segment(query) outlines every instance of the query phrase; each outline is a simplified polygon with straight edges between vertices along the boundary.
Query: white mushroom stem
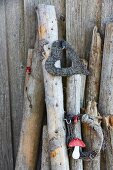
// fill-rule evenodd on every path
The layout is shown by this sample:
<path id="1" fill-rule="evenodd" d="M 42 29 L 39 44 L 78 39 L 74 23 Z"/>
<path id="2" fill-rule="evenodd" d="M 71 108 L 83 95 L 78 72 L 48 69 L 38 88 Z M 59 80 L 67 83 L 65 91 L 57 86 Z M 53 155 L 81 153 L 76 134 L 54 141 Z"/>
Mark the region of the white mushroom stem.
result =
<path id="1" fill-rule="evenodd" d="M 74 149 L 73 153 L 72 154 L 73 159 L 79 159 L 80 155 L 79 148 L 79 146 L 75 146 Z"/>

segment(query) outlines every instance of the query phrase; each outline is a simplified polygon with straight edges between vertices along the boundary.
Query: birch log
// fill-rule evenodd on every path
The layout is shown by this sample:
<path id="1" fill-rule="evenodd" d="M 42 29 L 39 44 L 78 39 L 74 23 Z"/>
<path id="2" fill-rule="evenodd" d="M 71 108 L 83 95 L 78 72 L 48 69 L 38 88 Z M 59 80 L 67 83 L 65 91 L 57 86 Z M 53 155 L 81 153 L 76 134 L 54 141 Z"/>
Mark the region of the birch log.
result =
<path id="1" fill-rule="evenodd" d="M 17 155 L 16 166 L 15 170 L 21 170 L 19 169 L 30 170 L 34 170 L 36 165 L 37 156 L 37 152 L 38 148 L 40 135 L 42 122 L 44 105 L 44 92 L 43 79 L 40 58 L 35 51 L 33 54 L 33 50 L 29 50 L 28 52 L 28 56 L 27 65 L 26 69 L 29 68 L 28 71 L 30 71 L 29 69 L 31 68 L 31 73 L 30 75 L 27 71 L 26 74 L 25 86 L 24 97 L 25 102 L 24 105 L 24 113 L 23 117 L 22 126 L 20 137 L 20 141 L 18 153 Z"/>
<path id="2" fill-rule="evenodd" d="M 51 45 L 54 41 L 58 39 L 58 31 L 55 10 L 54 6 L 48 5 L 39 5 L 37 8 L 38 24 L 39 38 L 39 42 L 44 39 L 48 41 L 48 45 L 45 45 L 44 48 L 45 53 L 44 58 L 42 62 L 43 71 L 45 88 L 46 107 L 47 109 L 47 123 L 48 127 L 49 143 L 50 149 L 51 169 L 53 170 L 57 170 L 55 169 L 62 170 L 69 170 L 68 160 L 67 151 L 65 140 L 65 128 L 63 119 L 64 119 L 63 99 L 62 80 L 62 78 L 57 76 L 53 76 L 48 73 L 45 69 L 45 62 L 50 53 Z M 56 62 L 56 67 L 60 67 L 60 62 Z"/>
<path id="3" fill-rule="evenodd" d="M 75 115 L 80 114 L 80 98 L 81 82 L 81 76 L 79 75 L 74 75 L 72 76 L 67 78 L 67 99 L 66 110 L 67 112 L 75 114 Z M 71 170 L 81 170 L 83 169 L 82 160 L 74 160 L 72 157 L 71 160 L 71 164 L 70 162 Z M 81 131 L 80 122 L 76 124 L 74 128 L 74 133 L 77 138 L 81 138 Z"/>
<path id="4" fill-rule="evenodd" d="M 98 102 L 99 90 L 100 81 L 101 65 L 102 56 L 101 53 L 102 53 L 101 48 L 101 40 L 100 35 L 97 30 L 97 29 L 96 25 L 93 30 L 93 32 L 91 48 L 89 62 L 89 68 L 90 74 L 87 79 L 86 92 L 86 100 L 87 106 L 86 113 L 90 114 L 94 116 L 98 116 L 98 114 L 97 107 L 95 102 Z M 84 124 L 83 126 L 83 130 L 84 142 L 86 143 L 87 149 L 90 149 L 94 144 L 96 142 L 95 139 L 96 138 L 93 131 L 90 129 L 88 125 Z M 100 170 L 100 155 L 98 155 L 95 159 L 94 161 L 84 161 L 84 169 L 87 170 Z"/>
<path id="5" fill-rule="evenodd" d="M 108 23 L 106 27 L 105 36 L 104 48 L 103 55 L 102 67 L 101 80 L 100 90 L 99 103 L 99 109 L 100 113 L 104 116 L 105 115 L 113 115 L 113 23 Z M 113 124 L 109 122 L 113 122 L 111 121 L 108 122 L 108 124 L 106 120 L 105 123 L 104 122 L 103 127 L 105 131 L 106 151 L 105 149 L 106 165 L 106 169 L 108 170 L 112 170 L 113 168 Z"/>
<path id="6" fill-rule="evenodd" d="M 47 125 L 44 125 L 43 128 L 42 145 L 42 151 L 41 166 L 41 170 L 50 170 L 50 164 L 49 149 L 48 136 Z"/>

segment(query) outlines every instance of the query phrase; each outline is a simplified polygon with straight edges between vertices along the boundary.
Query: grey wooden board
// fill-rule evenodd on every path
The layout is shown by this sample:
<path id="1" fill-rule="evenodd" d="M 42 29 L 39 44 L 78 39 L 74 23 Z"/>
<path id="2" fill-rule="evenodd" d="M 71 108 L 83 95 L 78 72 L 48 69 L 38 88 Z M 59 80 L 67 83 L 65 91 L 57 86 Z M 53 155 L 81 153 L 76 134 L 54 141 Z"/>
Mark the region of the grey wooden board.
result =
<path id="1" fill-rule="evenodd" d="M 35 5 L 35 0 L 24 0 L 24 19 L 25 23 L 24 21 L 25 29 L 25 53 L 27 58 L 28 49 L 30 48 L 34 48 L 34 46 L 36 39 L 36 31 L 37 33 L 36 28 L 37 23 L 36 20 Z"/>
<path id="2" fill-rule="evenodd" d="M 23 18 L 24 20 L 23 13 L 23 1 L 21 0 L 10 0 L 12 1 L 6 0 L 6 14 L 7 38 L 7 48 L 9 67 L 9 74 L 10 92 L 11 110 L 12 120 L 13 136 L 13 140 L 14 158 L 16 159 L 17 152 L 19 140 L 20 131 L 22 119 L 23 111 L 23 100 L 24 80 L 25 64 L 24 45 L 24 25 Z"/>
<path id="3" fill-rule="evenodd" d="M 101 27 L 100 31 L 101 29 L 101 34 L 104 40 L 104 37 L 106 24 L 113 21 L 113 0 L 102 0 L 102 4 L 101 17 Z M 106 155 L 105 151 L 102 151 L 101 156 L 101 165 L 100 169 L 104 170 L 108 169 L 106 168 L 107 162 Z M 101 102 L 99 100 L 100 105 L 99 103 L 100 106 L 102 101 L 105 102 L 102 100 Z M 105 103 L 104 108 L 106 105 Z"/>
<path id="4" fill-rule="evenodd" d="M 105 39 L 104 45 L 103 58 L 102 65 L 101 82 L 100 88 L 99 105 L 99 110 L 102 115 L 113 115 L 113 80 L 113 23 L 109 24 L 108 24 L 106 28 Z M 106 148 L 105 153 L 102 155 L 106 156 L 106 169 L 108 170 L 112 170 L 113 168 L 113 149 L 113 138 L 112 140 L 113 135 L 112 126 L 106 128 L 107 133 L 107 136 L 105 136 Z M 104 128 L 105 130 L 105 127 L 103 127 Z M 105 168 L 105 165 L 104 166 Z"/>
<path id="5" fill-rule="evenodd" d="M 66 18 L 68 18 L 68 22 L 66 22 L 66 30 L 67 28 L 66 34 L 67 34 L 66 36 L 68 40 L 76 50 L 79 55 L 83 58 L 87 58 L 89 57 L 90 47 L 91 43 L 92 31 L 95 25 L 95 24 L 100 25 L 101 5 L 101 1 L 97 0 L 75 0 L 67 0 L 66 3 Z"/>
<path id="6" fill-rule="evenodd" d="M 9 89 L 8 78 L 9 80 L 8 74 L 7 49 L 7 45 L 6 28 L 6 23 L 5 12 L 6 14 L 5 7 L 5 2 L 6 1 L 2 0 L 0 2 L 0 170 L 13 170 L 13 159 L 12 148 L 11 131 L 11 126 L 10 109 L 10 104 Z"/>

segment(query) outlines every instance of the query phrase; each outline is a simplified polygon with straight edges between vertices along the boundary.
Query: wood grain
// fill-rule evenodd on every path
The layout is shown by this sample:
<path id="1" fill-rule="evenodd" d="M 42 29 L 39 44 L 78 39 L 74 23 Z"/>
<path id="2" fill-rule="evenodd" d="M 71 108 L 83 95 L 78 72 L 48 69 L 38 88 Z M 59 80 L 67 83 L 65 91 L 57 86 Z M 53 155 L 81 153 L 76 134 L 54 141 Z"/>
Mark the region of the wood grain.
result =
<path id="1" fill-rule="evenodd" d="M 26 73 L 25 89 L 24 94 L 24 112 L 23 116 L 22 127 L 20 136 L 20 140 L 18 153 L 16 162 L 16 166 L 15 170 L 21 170 L 19 169 L 29 170 L 27 169 L 32 170 L 36 168 L 37 159 L 38 155 L 38 150 L 40 139 L 42 123 L 44 110 L 45 109 L 44 96 L 44 89 L 43 78 L 41 62 L 41 56 L 37 55 L 38 54 L 37 51 L 33 52 L 35 51 L 31 49 L 30 48 L 28 52 L 27 67 L 31 67 L 31 74 Z"/>
<path id="2" fill-rule="evenodd" d="M 35 5 L 35 0 L 24 0 L 24 19 L 25 35 L 25 54 L 27 58 L 27 53 L 29 48 L 34 48 L 34 47 L 36 40 L 36 32 L 37 24 L 36 20 Z"/>
<path id="3" fill-rule="evenodd" d="M 24 0 L 24 10 L 25 26 L 25 45 L 26 43 L 25 50 L 27 55 L 28 48 L 33 48 L 35 43 L 36 37 L 38 38 L 37 35 L 38 30 L 37 29 L 37 22 L 35 9 L 38 4 L 54 5 L 56 9 L 57 18 L 58 22 L 59 34 L 58 32 L 59 36 L 59 39 L 65 39 L 65 0 L 57 0 L 59 1 L 53 0 Z"/>
<path id="4" fill-rule="evenodd" d="M 41 166 L 41 170 L 50 170 L 50 162 L 49 149 L 48 134 L 47 125 L 44 125 L 43 128 L 42 143 L 42 151 Z"/>
<path id="5" fill-rule="evenodd" d="M 108 23 L 110 24 L 107 24 L 105 35 L 104 49 L 103 54 L 102 68 L 101 79 L 100 91 L 99 104 L 99 110 L 102 115 L 113 115 L 113 87 L 112 89 L 113 85 L 113 23 Z M 113 129 L 111 125 L 107 126 L 106 121 L 103 126 L 105 133 L 105 135 L 106 149 L 104 154 L 106 158 L 106 169 L 108 170 L 112 170 L 113 168 L 113 156 L 112 158 L 113 152 Z"/>
<path id="6" fill-rule="evenodd" d="M 100 82 L 101 68 L 102 57 L 101 42 L 100 33 L 99 35 L 98 30 L 96 26 L 95 26 L 93 30 L 93 32 L 91 48 L 89 60 L 89 68 L 90 74 L 87 78 L 86 91 L 86 99 L 87 107 L 90 107 L 89 112 L 86 111 L 86 113 L 91 114 L 94 116 L 98 116 L 98 112 L 96 111 L 95 113 L 95 108 L 97 111 L 97 105 L 92 103 L 98 103 L 100 86 Z M 87 149 L 89 149 L 93 146 L 95 146 L 96 137 L 93 131 L 85 124 L 83 124 L 83 138 L 87 146 Z M 91 170 L 89 169 L 96 170 L 100 170 L 100 156 L 98 153 L 98 156 L 94 159 L 96 160 L 90 161 L 84 161 L 84 169 Z M 90 109 L 94 111 L 91 113 Z"/>
<path id="7" fill-rule="evenodd" d="M 9 88 L 9 84 L 8 79 L 9 81 L 8 68 L 8 64 L 7 59 L 8 61 L 7 50 L 7 41 L 6 24 L 6 19 L 5 12 L 6 14 L 5 7 L 5 2 L 6 1 L 2 0 L 0 2 L 0 169 L 3 170 L 9 170 L 9 169 L 13 170 L 13 153 L 12 149 L 11 128 L 11 121 L 10 103 Z"/>
<path id="8" fill-rule="evenodd" d="M 50 5 L 39 5 L 37 9 L 37 14 L 39 26 L 38 24 L 38 29 L 40 32 L 39 40 L 39 44 L 42 39 L 48 40 L 48 44 L 44 46 L 44 49 L 45 53 L 44 58 L 42 62 L 45 90 L 45 96 L 47 112 L 47 121 L 49 140 L 50 155 L 51 163 L 51 169 L 54 170 L 58 169 L 61 170 L 65 170 L 63 169 L 69 170 L 67 151 L 65 140 L 65 128 L 63 119 L 64 117 L 63 98 L 62 82 L 62 78 L 58 76 L 53 76 L 48 73 L 45 68 L 45 62 L 48 57 L 49 56 L 52 43 L 56 40 L 58 40 L 58 31 L 56 15 L 54 6 Z M 57 62 L 56 67 L 60 67 L 60 62 Z M 47 31 L 42 31 L 45 30 Z"/>
<path id="9" fill-rule="evenodd" d="M 105 34 L 105 28 L 107 23 L 108 25 L 108 23 L 113 21 L 113 1 L 111 0 L 100 0 L 102 1 L 102 5 L 101 8 L 102 6 L 101 13 L 101 31 L 103 38 Z"/>
<path id="10" fill-rule="evenodd" d="M 80 114 L 80 98 L 81 82 L 81 76 L 79 75 L 74 75 L 72 76 L 67 78 L 67 98 L 66 109 L 67 113 L 71 113 L 75 115 Z M 83 167 L 82 160 L 78 159 L 80 160 L 74 160 L 71 155 L 70 160 L 70 168 L 71 170 L 75 170 L 75 167 L 78 170 L 83 170 Z M 74 127 L 74 135 L 76 138 L 80 138 L 81 140 L 81 126 L 79 121 Z"/>
<path id="11" fill-rule="evenodd" d="M 93 30 L 92 40 L 90 54 L 89 60 L 89 64 L 88 68 L 90 72 L 90 74 L 87 78 L 86 93 L 86 103 L 90 101 L 94 101 L 98 103 L 100 83 L 101 68 L 102 58 L 102 51 L 101 46 L 102 46 L 100 34 L 99 34 L 97 26 L 95 26 Z"/>
<path id="12" fill-rule="evenodd" d="M 10 0 L 12 1 L 6 0 L 5 7 L 6 5 L 6 10 L 7 38 L 7 51 L 8 55 L 9 71 L 9 76 L 10 92 L 11 112 L 12 119 L 13 141 L 14 158 L 16 159 L 17 152 L 19 140 L 20 131 L 23 113 L 23 101 L 24 83 L 25 63 L 25 59 L 24 46 L 25 48 L 24 39 L 24 34 L 23 7 L 23 1 L 21 0 Z"/>
<path id="13" fill-rule="evenodd" d="M 96 24 L 99 25 L 100 25 L 101 7 L 101 1 L 99 0 L 75 0 L 66 0 L 66 16 L 67 20 L 66 23 L 66 27 L 67 31 L 66 32 L 66 36 L 68 40 L 72 45 L 80 56 L 80 57 L 88 59 L 90 51 L 90 47 L 92 34 L 93 29 Z"/>

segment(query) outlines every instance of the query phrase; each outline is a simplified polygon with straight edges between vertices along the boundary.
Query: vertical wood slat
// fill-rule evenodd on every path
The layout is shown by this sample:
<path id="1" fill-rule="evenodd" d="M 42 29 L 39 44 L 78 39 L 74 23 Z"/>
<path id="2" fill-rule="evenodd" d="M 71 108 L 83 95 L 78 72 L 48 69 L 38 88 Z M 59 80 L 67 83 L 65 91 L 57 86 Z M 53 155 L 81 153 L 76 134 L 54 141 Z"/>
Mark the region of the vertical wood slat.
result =
<path id="1" fill-rule="evenodd" d="M 67 31 L 66 32 L 66 36 L 69 41 L 76 50 L 80 57 L 84 58 L 88 58 L 90 50 L 91 39 L 92 35 L 92 31 L 95 25 L 95 24 L 100 25 L 101 6 L 101 1 L 99 0 L 75 0 L 67 0 L 66 3 L 66 19 L 67 17 L 66 26 Z"/>
<path id="2" fill-rule="evenodd" d="M 104 36 L 102 37 L 104 40 L 105 30 L 106 24 L 112 21 L 113 21 L 113 1 L 111 0 L 101 0 L 102 2 L 101 17 L 101 29 L 100 27 L 101 32 L 101 36 Z M 106 170 L 106 167 L 107 161 L 105 152 L 102 150 L 101 153 L 102 151 L 101 156 L 101 167 L 99 167 L 103 170 Z M 101 103 L 99 99 L 99 109 L 101 104 Z M 102 102 L 104 102 L 103 100 Z M 100 92 L 101 94 L 101 91 Z"/>
<path id="3" fill-rule="evenodd" d="M 6 11 L 7 31 L 7 40 L 8 48 L 7 46 L 8 54 L 9 70 L 10 90 L 11 111 L 12 121 L 13 138 L 14 158 L 16 159 L 17 152 L 19 140 L 21 124 L 22 120 L 23 110 L 23 102 L 24 82 L 25 63 L 24 42 L 24 26 L 23 7 L 23 1 L 21 0 L 10 0 L 12 1 L 6 0 L 6 4 L 5 2 L 6 7 Z"/>
<path id="4" fill-rule="evenodd" d="M 101 32 L 103 36 L 105 33 L 105 28 L 106 24 L 113 21 L 113 1 L 111 0 L 101 0 L 102 2 L 101 18 Z"/>
<path id="5" fill-rule="evenodd" d="M 8 68 L 8 64 L 7 59 L 8 61 L 7 50 L 7 42 L 6 25 L 6 19 L 5 12 L 6 14 L 5 7 L 5 2 L 6 1 L 2 0 L 0 2 L 0 81 L 1 79 L 0 84 L 0 169 L 2 170 L 6 170 L 10 169 L 13 170 L 13 156 L 12 147 L 11 130 L 11 124 L 10 109 L 10 105 L 9 88 L 9 84 L 8 79 L 9 81 Z"/>
<path id="6" fill-rule="evenodd" d="M 34 45 L 36 41 L 36 22 L 37 24 L 36 19 L 35 13 L 36 15 L 35 10 L 35 0 L 24 0 L 24 18 L 25 34 L 25 53 L 27 58 L 28 49 L 30 48 L 34 48 Z"/>
<path id="7" fill-rule="evenodd" d="M 101 80 L 100 90 L 99 105 L 99 109 L 101 114 L 104 115 L 113 115 L 113 23 L 111 23 L 107 25 L 105 35 L 105 39 L 103 55 L 102 67 Z M 107 127 L 105 123 L 103 127 L 107 136 L 105 136 L 106 147 L 105 154 L 104 152 L 106 159 L 106 169 L 108 170 L 112 170 L 113 168 L 113 149 L 113 138 L 112 140 L 113 132 L 113 127 L 108 122 L 108 126 Z"/>

